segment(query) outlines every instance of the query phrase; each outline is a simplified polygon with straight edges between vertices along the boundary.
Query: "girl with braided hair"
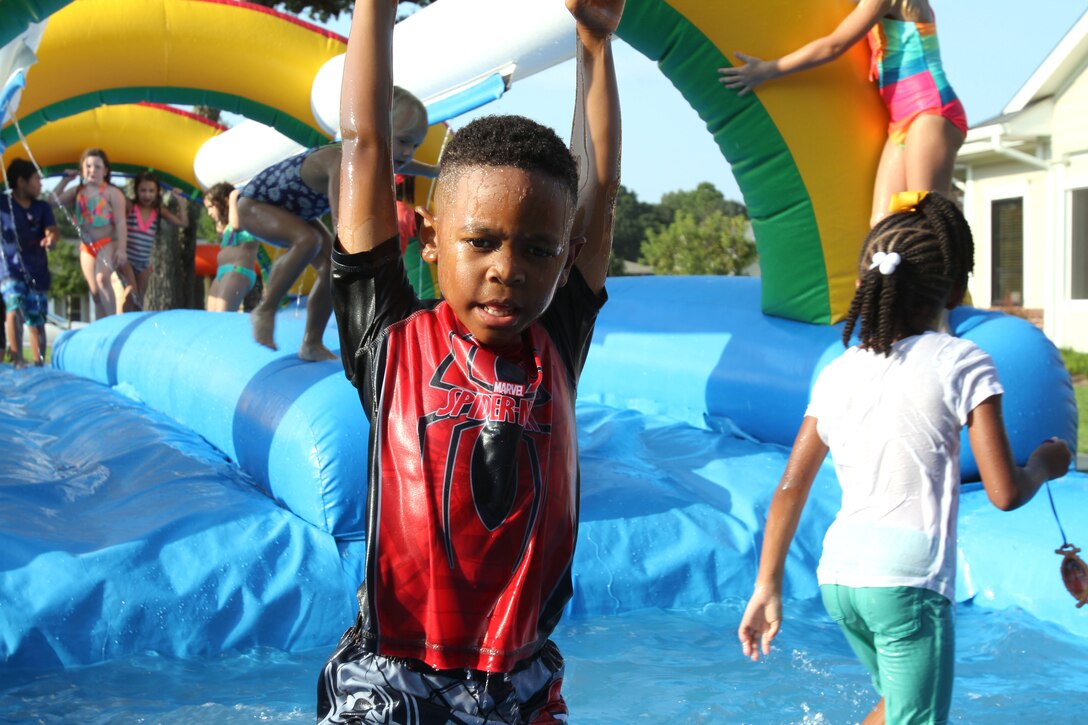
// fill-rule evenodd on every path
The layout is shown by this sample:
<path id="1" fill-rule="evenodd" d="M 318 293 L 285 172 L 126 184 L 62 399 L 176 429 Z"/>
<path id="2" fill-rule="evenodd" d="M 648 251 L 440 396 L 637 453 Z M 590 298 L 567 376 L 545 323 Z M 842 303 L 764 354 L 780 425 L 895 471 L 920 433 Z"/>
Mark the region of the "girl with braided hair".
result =
<path id="1" fill-rule="evenodd" d="M 827 532 L 817 573 L 824 604 L 869 672 L 881 699 L 865 723 L 945 723 L 949 714 L 954 662 L 953 607 L 955 583 L 960 431 L 965 424 L 987 496 L 997 508 L 1010 511 L 1029 501 L 1043 483 L 1066 473 L 1071 459 L 1067 445 L 1054 437 L 1036 448 L 1023 469 L 1015 464 L 1001 416 L 1002 389 L 992 359 L 972 342 L 937 331 L 942 311 L 961 303 L 973 261 L 972 233 L 956 206 L 943 195 L 920 193 L 897 198 L 894 211 L 871 230 L 860 253 L 857 289 L 842 336 L 848 350 L 819 373 L 799 432 L 769 510 L 756 583 L 738 631 L 743 653 L 754 660 L 768 652 L 781 624 L 781 593 L 786 555 L 816 473 L 830 450 L 842 491 L 842 507 Z M 860 342 L 850 346 L 855 328 Z"/>

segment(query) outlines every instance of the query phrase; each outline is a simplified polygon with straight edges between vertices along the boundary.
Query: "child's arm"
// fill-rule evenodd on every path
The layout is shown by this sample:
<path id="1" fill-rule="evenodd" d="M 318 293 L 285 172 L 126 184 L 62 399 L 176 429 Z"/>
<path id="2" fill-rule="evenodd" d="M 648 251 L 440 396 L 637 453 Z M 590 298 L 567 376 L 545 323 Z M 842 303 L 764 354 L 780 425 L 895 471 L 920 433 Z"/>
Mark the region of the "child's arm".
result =
<path id="1" fill-rule="evenodd" d="M 108 201 L 111 205 L 114 222 L 113 226 L 116 249 L 114 253 L 114 263 L 119 269 L 127 264 L 127 225 L 126 221 L 127 209 L 127 199 L 121 189 L 108 183 L 107 186 Z"/>
<path id="2" fill-rule="evenodd" d="M 1068 470 L 1071 459 L 1069 448 L 1063 440 L 1053 439 L 1043 442 L 1030 456 L 1026 466 L 1022 468 L 1015 465 L 1003 421 L 1000 395 L 993 395 L 972 410 L 968 418 L 968 429 L 971 448 L 977 462 L 984 487 L 991 502 L 1001 510 L 1013 510 L 1028 502 L 1046 481 L 1063 476 Z"/>
<path id="3" fill-rule="evenodd" d="M 578 49 L 578 72 L 574 121 L 571 139 L 571 148 L 579 167 L 579 195 L 572 239 L 585 238 L 580 250 L 572 249 L 572 253 L 577 253 L 576 264 L 591 290 L 598 293 L 604 286 L 611 252 L 614 202 L 619 183 L 621 130 L 619 98 L 610 39 L 618 26 L 625 0 L 566 0 L 568 8 L 577 21 Z"/>
<path id="4" fill-rule="evenodd" d="M 240 221 L 238 211 L 238 200 L 240 193 L 240 189 L 233 189 L 228 196 L 228 218 L 227 222 L 233 230 L 237 231 L 241 230 Z"/>
<path id="5" fill-rule="evenodd" d="M 41 241 L 41 245 L 44 249 L 49 250 L 53 249 L 56 245 L 60 237 L 58 225 L 54 224 L 44 228 L 44 236 Z"/>
<path id="6" fill-rule="evenodd" d="M 340 246 L 349 254 L 369 250 L 398 233 L 391 151 L 392 55 L 392 33 L 397 2 L 388 0 L 361 0 L 355 3 L 345 61 L 340 114 L 341 135 L 343 139 L 337 226 Z"/>
<path id="7" fill-rule="evenodd" d="M 893 0 L 860 0 L 854 10 L 828 35 L 821 37 L 778 59 L 764 60 L 738 51 L 734 54 L 746 65 L 719 68 L 720 82 L 727 87 L 739 90 L 737 95 L 745 95 L 764 82 L 821 65 L 836 59 L 865 36 L 868 32 L 891 7 Z"/>
<path id="8" fill-rule="evenodd" d="M 781 619 L 781 593 L 786 557 L 814 479 L 829 450 L 817 434 L 817 419 L 806 415 L 795 440 L 785 471 L 775 492 L 768 512 L 756 582 L 738 630 L 738 636 L 745 656 L 757 661 L 761 650 L 764 655 L 769 654 L 771 642 L 779 630 Z"/>
<path id="9" fill-rule="evenodd" d="M 177 215 L 164 205 L 159 206 L 162 216 L 176 226 L 184 228 L 188 226 L 189 222 L 188 213 L 188 203 L 185 197 L 175 193 L 173 197 L 177 201 L 178 207 Z"/>
<path id="10" fill-rule="evenodd" d="M 78 186 L 74 189 L 66 189 L 72 180 L 78 177 L 79 173 L 74 170 L 65 170 L 63 177 L 54 190 L 52 196 L 56 203 L 62 207 L 66 207 L 73 203 L 78 192 Z"/>

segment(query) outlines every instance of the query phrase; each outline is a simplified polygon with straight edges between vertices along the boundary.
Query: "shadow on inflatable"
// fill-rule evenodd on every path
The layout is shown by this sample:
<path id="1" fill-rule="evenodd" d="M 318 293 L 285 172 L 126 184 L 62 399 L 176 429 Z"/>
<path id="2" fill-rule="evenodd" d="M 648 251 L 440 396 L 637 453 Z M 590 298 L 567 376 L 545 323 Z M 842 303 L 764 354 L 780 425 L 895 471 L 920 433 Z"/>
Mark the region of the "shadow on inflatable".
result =
<path id="1" fill-rule="evenodd" d="M 0 668 L 43 670 L 89 664 L 149 650 L 182 658 L 262 645 L 293 651 L 332 645 L 355 612 L 354 589 L 362 578 L 367 422 L 339 363 L 301 363 L 294 354 L 302 334 L 304 310 L 280 312 L 277 353 L 252 344 L 247 316 L 181 310 L 110 317 L 63 336 L 54 349 L 54 370 L 1 372 L 0 435 L 11 445 L 0 466 Z M 742 278 L 619 278 L 609 282 L 610 302 L 603 310 L 580 386 L 578 416 L 583 487 L 574 594 L 567 615 L 575 620 L 648 608 L 694 610 L 747 596 L 753 580 L 765 514 L 817 372 L 842 351 L 841 327 L 811 325 L 762 315 L 758 280 Z M 993 608 L 1017 607 L 1087 637 L 1088 625 L 1061 584 L 1054 550 L 1061 542 L 1045 497 L 1007 515 L 990 506 L 978 484 L 966 483 L 961 501 L 958 598 Z M 951 315 L 955 333 L 973 340 L 993 355 L 1004 384 L 1007 423 L 1018 460 L 1049 434 L 1075 441 L 1077 420 L 1071 383 L 1052 344 L 1031 324 L 1003 315 L 961 307 Z M 824 531 L 838 507 L 839 489 L 829 461 L 819 473 L 790 555 L 785 596 L 803 600 L 817 596 L 815 570 Z M 1084 531 L 1088 524 L 1088 477 L 1072 472 L 1052 486 L 1067 532 Z M 965 443 L 964 480 L 978 475 Z M 336 330 L 330 325 L 324 342 L 337 349 Z"/>

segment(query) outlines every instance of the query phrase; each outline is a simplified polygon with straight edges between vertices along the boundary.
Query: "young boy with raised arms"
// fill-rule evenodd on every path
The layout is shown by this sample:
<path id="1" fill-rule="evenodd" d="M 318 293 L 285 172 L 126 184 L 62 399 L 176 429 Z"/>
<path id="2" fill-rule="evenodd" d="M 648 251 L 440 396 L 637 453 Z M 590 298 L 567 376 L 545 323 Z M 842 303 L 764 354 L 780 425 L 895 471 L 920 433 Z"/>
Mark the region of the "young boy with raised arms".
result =
<path id="1" fill-rule="evenodd" d="M 599 309 L 606 299 L 604 285 L 611 243 L 613 202 L 619 179 L 619 107 L 610 40 L 622 14 L 623 0 L 566 0 L 577 22 L 578 80 L 571 151 L 548 129 L 522 117 L 488 117 L 472 122 L 455 135 L 443 155 L 432 212 L 423 211 L 423 257 L 436 265 L 444 300 L 421 302 L 411 290 L 401 259 L 390 154 L 391 40 L 396 3 L 385 0 L 357 1 L 348 46 L 341 111 L 343 155 L 338 240 L 333 252 L 333 295 L 344 365 L 371 422 L 365 580 L 359 590 L 360 613 L 323 670 L 318 687 L 318 720 L 323 723 L 565 723 L 568 712 L 562 696 L 563 658 L 549 637 L 572 593 L 571 569 L 578 521 L 578 454 L 574 412 L 575 389 Z"/>

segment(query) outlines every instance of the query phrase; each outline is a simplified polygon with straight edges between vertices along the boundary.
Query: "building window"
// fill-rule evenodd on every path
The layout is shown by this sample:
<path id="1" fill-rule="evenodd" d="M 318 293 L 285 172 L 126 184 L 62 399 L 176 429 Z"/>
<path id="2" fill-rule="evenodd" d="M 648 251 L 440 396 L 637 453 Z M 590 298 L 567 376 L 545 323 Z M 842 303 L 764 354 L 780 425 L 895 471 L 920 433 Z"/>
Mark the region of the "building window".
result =
<path id="1" fill-rule="evenodd" d="M 996 306 L 1023 306 L 1023 198 L 995 200 L 991 205 L 992 253 L 992 304 Z"/>
<path id="2" fill-rule="evenodd" d="M 1071 254 L 1070 258 L 1071 270 L 1070 282 L 1071 298 L 1077 300 L 1088 299 L 1088 189 L 1074 189 L 1071 193 Z"/>

